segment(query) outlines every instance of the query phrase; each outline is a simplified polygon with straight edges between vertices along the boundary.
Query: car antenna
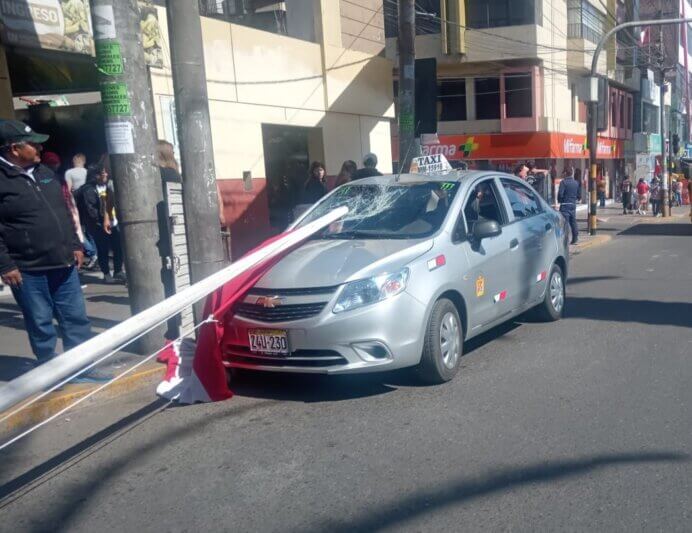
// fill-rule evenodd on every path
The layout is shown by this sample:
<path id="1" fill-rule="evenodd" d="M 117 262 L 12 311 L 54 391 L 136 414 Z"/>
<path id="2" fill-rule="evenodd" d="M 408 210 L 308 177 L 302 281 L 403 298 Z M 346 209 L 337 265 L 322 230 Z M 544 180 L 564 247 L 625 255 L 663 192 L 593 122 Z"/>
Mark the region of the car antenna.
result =
<path id="1" fill-rule="evenodd" d="M 415 133 L 414 136 L 409 143 L 405 156 L 403 160 L 404 162 L 407 160 L 412 148 L 415 143 L 416 140 Z M 397 175 L 395 177 L 395 182 L 398 182 L 402 173 L 402 169 L 403 169 L 402 165 L 400 163 Z M 414 131 L 416 131 L 420 125 L 420 121 L 419 120 Z"/>

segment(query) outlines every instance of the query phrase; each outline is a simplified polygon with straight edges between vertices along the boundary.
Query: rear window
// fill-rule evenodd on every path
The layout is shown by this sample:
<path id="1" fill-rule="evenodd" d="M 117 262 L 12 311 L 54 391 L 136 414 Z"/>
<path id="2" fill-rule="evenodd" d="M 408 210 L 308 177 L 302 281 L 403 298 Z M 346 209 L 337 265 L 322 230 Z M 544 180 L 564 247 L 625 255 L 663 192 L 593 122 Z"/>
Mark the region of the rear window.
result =
<path id="1" fill-rule="evenodd" d="M 349 212 L 342 220 L 333 223 L 316 237 L 326 239 L 333 238 L 412 239 L 430 236 L 439 230 L 459 189 L 459 182 L 419 182 L 402 184 L 348 184 L 341 187 L 314 207 L 297 227 L 305 225 L 325 215 L 332 210 L 342 206 L 348 207 Z"/>

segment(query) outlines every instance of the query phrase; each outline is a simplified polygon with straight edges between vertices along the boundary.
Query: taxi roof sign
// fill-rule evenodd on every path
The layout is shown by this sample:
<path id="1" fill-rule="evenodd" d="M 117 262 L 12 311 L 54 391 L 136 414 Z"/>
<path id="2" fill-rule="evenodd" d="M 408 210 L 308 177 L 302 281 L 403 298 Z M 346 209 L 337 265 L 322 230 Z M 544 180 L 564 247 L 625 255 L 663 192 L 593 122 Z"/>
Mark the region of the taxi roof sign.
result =
<path id="1" fill-rule="evenodd" d="M 448 172 L 453 170 L 453 169 L 446 158 L 443 154 L 436 154 L 432 155 L 428 155 L 414 158 L 411 163 L 410 173 L 427 174 L 435 174 Z"/>

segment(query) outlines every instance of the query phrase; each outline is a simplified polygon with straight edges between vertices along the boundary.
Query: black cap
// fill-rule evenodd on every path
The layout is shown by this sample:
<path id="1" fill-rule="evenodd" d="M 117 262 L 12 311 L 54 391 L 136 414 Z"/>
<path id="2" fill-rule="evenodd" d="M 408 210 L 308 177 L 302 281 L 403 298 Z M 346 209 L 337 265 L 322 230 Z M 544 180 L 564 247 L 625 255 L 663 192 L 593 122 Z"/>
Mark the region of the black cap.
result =
<path id="1" fill-rule="evenodd" d="M 12 143 L 29 142 L 41 144 L 47 141 L 49 137 L 48 135 L 36 133 L 31 127 L 21 121 L 11 120 L 0 120 L 0 146 L 4 146 Z"/>

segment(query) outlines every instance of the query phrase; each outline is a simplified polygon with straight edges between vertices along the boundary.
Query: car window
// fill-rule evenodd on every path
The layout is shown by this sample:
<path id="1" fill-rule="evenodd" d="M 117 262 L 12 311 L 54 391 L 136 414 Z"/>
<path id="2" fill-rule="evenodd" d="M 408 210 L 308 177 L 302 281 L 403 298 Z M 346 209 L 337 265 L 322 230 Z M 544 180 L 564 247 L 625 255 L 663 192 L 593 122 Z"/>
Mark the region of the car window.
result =
<path id="1" fill-rule="evenodd" d="M 511 208 L 515 218 L 521 219 L 533 216 L 542 212 L 541 204 L 537 197 L 536 193 L 526 186 L 517 182 L 503 179 L 502 184 L 510 202 Z"/>
<path id="2" fill-rule="evenodd" d="M 493 183 L 493 179 L 488 179 L 478 183 L 473 187 L 469 196 L 465 203 L 463 213 L 466 225 L 466 231 L 470 233 L 477 221 L 486 220 L 495 220 L 501 225 L 505 224 L 503 215 L 503 211 L 497 197 Z M 459 224 L 458 233 L 462 231 L 463 224 Z M 462 235 L 457 236 L 462 238 Z"/>
<path id="3" fill-rule="evenodd" d="M 330 239 L 411 239 L 427 237 L 433 234 L 440 228 L 448 213 L 459 186 L 458 182 L 423 181 L 408 183 L 367 184 L 350 183 L 342 186 L 315 206 L 296 227 L 301 227 L 323 216 L 332 210 L 342 206 L 348 207 L 348 214 L 318 234 L 315 238 Z"/>

